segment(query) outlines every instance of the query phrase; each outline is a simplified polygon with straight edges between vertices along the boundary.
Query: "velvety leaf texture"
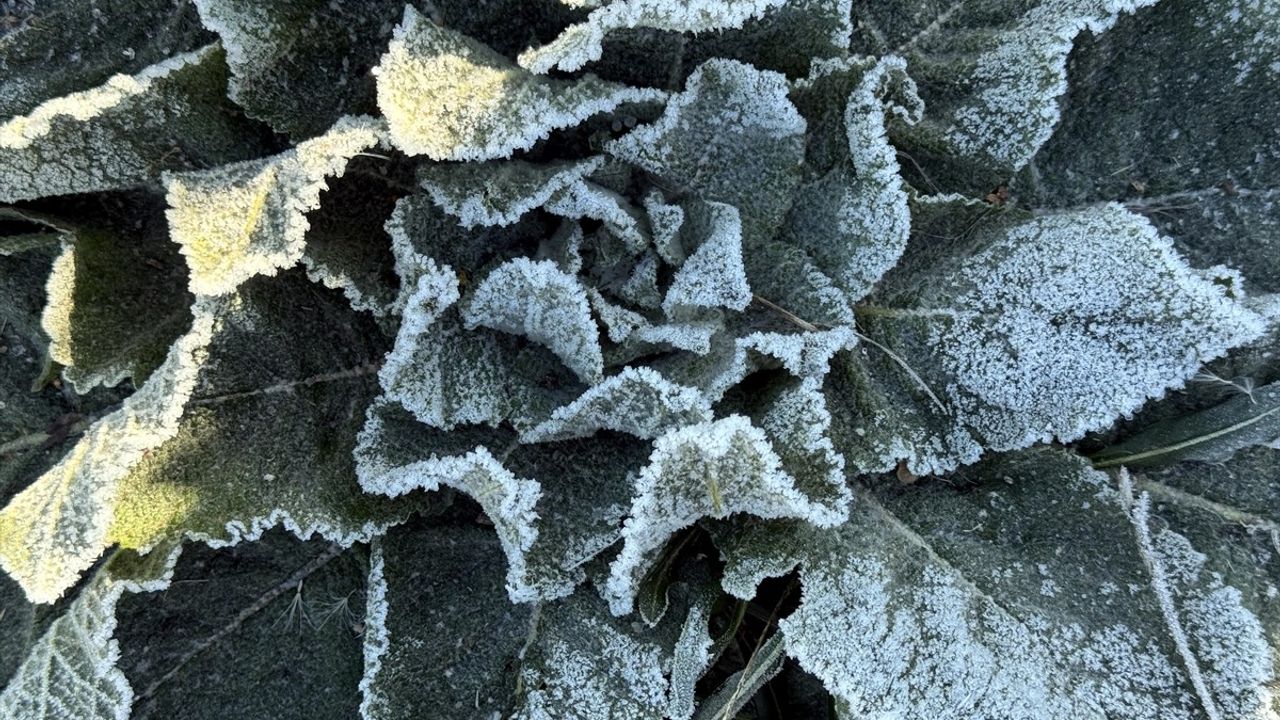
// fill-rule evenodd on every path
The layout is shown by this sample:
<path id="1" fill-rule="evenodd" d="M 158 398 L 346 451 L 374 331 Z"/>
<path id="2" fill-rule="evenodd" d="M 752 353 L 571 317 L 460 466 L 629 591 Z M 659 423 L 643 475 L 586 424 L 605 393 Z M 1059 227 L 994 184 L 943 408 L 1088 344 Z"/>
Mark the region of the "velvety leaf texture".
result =
<path id="1" fill-rule="evenodd" d="M 1280 334 L 1280 5 L 1256 0 L 0 0 L 0 716 L 5 720 L 324 719 L 908 720 L 1258 720 L 1280 718 Z"/>

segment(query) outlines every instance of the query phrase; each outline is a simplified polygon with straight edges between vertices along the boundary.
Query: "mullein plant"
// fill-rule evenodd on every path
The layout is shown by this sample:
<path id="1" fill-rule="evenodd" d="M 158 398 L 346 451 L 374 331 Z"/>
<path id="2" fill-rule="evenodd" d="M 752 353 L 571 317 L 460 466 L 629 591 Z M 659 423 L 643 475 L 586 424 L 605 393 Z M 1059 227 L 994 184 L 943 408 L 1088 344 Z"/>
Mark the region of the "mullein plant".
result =
<path id="1" fill-rule="evenodd" d="M 1228 720 L 1280 715 L 1280 294 L 1280 4 L 1263 0 L 588 0 L 57 0 L 0 4 L 0 699 L 0 716 L 17 720 L 159 718 L 866 718 Z"/>

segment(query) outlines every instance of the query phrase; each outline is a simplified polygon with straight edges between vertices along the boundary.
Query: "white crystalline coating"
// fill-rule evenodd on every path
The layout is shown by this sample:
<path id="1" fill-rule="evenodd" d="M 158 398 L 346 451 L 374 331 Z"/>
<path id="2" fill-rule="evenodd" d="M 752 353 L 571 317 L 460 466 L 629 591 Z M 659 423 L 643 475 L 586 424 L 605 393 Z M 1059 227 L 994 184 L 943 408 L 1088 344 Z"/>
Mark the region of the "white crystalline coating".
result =
<path id="1" fill-rule="evenodd" d="M 48 100 L 35 108 L 28 114 L 11 118 L 0 125 L 0 152 L 27 148 L 49 133 L 56 118 L 67 118 L 82 122 L 91 120 L 137 96 L 146 94 L 155 82 L 186 66 L 202 62 L 212 53 L 216 52 L 216 44 L 195 51 L 180 54 L 147 68 L 133 76 L 118 74 L 111 77 L 99 87 Z"/>
<path id="2" fill-rule="evenodd" d="M 685 220 L 685 211 L 681 206 L 666 203 L 657 191 L 653 191 L 644 198 L 644 206 L 648 214 L 653 236 L 653 245 L 658 254 L 667 264 L 678 268 L 684 263 L 686 256 L 680 240 L 680 232 Z"/>
<path id="3" fill-rule="evenodd" d="M 848 520 L 851 494 L 845 479 L 845 463 L 830 437 L 832 417 L 822 392 L 822 376 L 813 376 L 782 392 L 773 402 L 759 422 L 782 461 L 784 467 L 796 480 L 797 486 L 814 501 L 815 522 L 825 525 L 837 525 Z"/>
<path id="4" fill-rule="evenodd" d="M 756 332 L 739 339 L 738 344 L 745 351 L 751 351 L 778 361 L 791 374 L 802 379 L 821 378 L 827 374 L 832 360 L 837 353 L 852 347 L 857 343 L 857 336 L 851 327 L 838 327 L 823 331 L 799 333 L 784 333 Z"/>
<path id="5" fill-rule="evenodd" d="M 673 720 L 689 720 L 694 714 L 696 684 L 708 668 L 712 660 L 710 651 L 714 641 L 709 631 L 711 604 L 709 598 L 691 604 L 681 629 L 680 635 L 673 650 L 670 690 L 666 715 Z"/>
<path id="6" fill-rule="evenodd" d="M 163 133 L 193 127 L 210 130 L 215 136 L 227 130 L 200 117 L 199 92 L 208 91 L 215 62 L 221 63 L 221 54 L 216 44 L 191 52 L 180 54 L 149 67 L 134 76 L 114 75 L 99 87 L 48 100 L 25 115 L 9 118 L 0 125 L 0 202 L 9 203 L 48 196 L 102 191 L 135 186 L 153 180 L 159 168 L 157 159 L 172 143 Z"/>
<path id="7" fill-rule="evenodd" d="M 1218 284 L 1188 266 L 1146 220 L 1114 204 L 1092 210 L 1045 215 L 1010 229 L 1002 240 L 960 264 L 940 283 L 933 284 L 937 299 L 922 302 L 939 314 L 930 340 L 954 384 L 945 389 L 963 422 L 977 431 L 991 450 L 1011 450 L 1053 439 L 1068 441 L 1105 426 L 1193 376 L 1203 363 L 1261 335 L 1265 323 Z"/>
<path id="8" fill-rule="evenodd" d="M 436 160 L 494 160 L 528 148 L 558 129 L 575 126 L 595 114 L 609 112 L 624 103 L 662 101 L 666 94 L 658 90 L 630 88 L 589 77 L 575 82 L 552 80 L 534 75 L 510 63 L 504 57 L 464 35 L 435 25 L 411 6 L 406 6 L 405 15 L 376 71 L 378 104 L 389 123 L 392 142 L 408 155 L 425 155 Z"/>
<path id="9" fill-rule="evenodd" d="M 360 713 L 362 720 L 375 720 L 387 710 L 387 700 L 379 691 L 378 678 L 382 665 L 382 658 L 390 648 L 390 635 L 386 622 L 389 607 L 387 597 L 388 589 L 385 576 L 385 563 L 380 539 L 375 537 L 370 544 L 369 566 L 362 652 L 364 664 L 363 672 L 359 685 L 361 696 Z"/>
<path id="10" fill-rule="evenodd" d="M 659 258 L 654 252 L 647 252 L 636 263 L 631 274 L 618 291 L 619 296 L 631 303 L 643 308 L 655 309 L 660 307 L 662 298 L 658 285 Z"/>
<path id="11" fill-rule="evenodd" d="M 558 192 L 544 207 L 549 212 L 570 219 L 589 218 L 599 220 L 634 253 L 642 251 L 649 243 L 648 231 L 644 228 L 642 214 L 629 204 L 626 199 L 617 193 L 586 180 L 578 180 Z"/>
<path id="12" fill-rule="evenodd" d="M 382 121 L 366 117 L 343 117 L 326 133 L 272 158 L 237 163 L 211 170 L 168 174 L 164 177 L 170 209 L 166 212 L 172 239 L 179 244 L 191 271 L 190 288 L 196 295 L 221 295 L 233 292 L 243 281 L 260 274 L 271 275 L 302 260 L 309 223 L 305 214 L 316 209 L 329 177 L 341 177 L 350 158 L 383 140 L 386 131 Z"/>
<path id="13" fill-rule="evenodd" d="M 552 70 L 573 71 L 601 58 L 604 36 L 615 30 L 640 27 L 679 32 L 699 32 L 741 28 L 748 21 L 762 16 L 767 11 L 782 5 L 788 0 L 617 0 L 590 13 L 586 21 L 568 28 L 549 44 L 524 51 L 518 59 L 520 65 L 536 73 L 544 74 Z"/>
<path id="14" fill-rule="evenodd" d="M 867 70 L 849 97 L 844 116 L 852 174 L 843 165 L 800 191 L 789 222 L 789 239 L 807 252 L 845 291 L 853 302 L 867 295 L 883 275 L 897 264 L 908 242 L 911 216 L 897 161 L 897 150 L 890 144 L 886 127 L 887 115 L 893 112 L 912 125 L 919 120 L 923 110 L 913 82 L 907 77 L 905 60 L 889 55 Z M 815 74 L 858 67 L 858 61 L 834 61 L 814 67 Z M 904 107 L 884 98 L 892 85 L 903 86 L 898 94 L 913 104 Z"/>
<path id="15" fill-rule="evenodd" d="M 463 226 L 507 226 L 515 223 L 526 213 L 544 205 L 549 199 L 600 169 L 605 158 L 598 156 L 563 164 L 544 166 L 515 161 L 492 166 L 491 172 L 474 172 L 473 166 L 439 165 L 422 167 L 419 177 L 421 185 L 441 209 L 458 218 Z M 461 167 L 471 171 L 464 175 L 456 170 Z M 493 186 L 494 182 L 502 183 L 498 188 Z"/>
<path id="16" fill-rule="evenodd" d="M 1038 530 L 1036 523 L 1056 523 L 1060 515 L 1051 509 L 1032 519 L 992 520 L 995 525 L 956 543 L 945 519 L 923 534 L 870 499 L 873 509 L 832 534 L 807 533 L 766 539 L 758 534 L 741 550 L 767 557 L 754 546 L 762 541 L 800 561 L 803 592 L 800 608 L 779 623 L 789 654 L 818 678 L 853 714 L 880 717 L 912 716 L 998 717 L 1013 720 L 1053 720 L 1066 717 L 1119 717 L 1143 720 L 1270 717 L 1272 660 L 1261 624 L 1241 602 L 1241 594 L 1210 569 L 1186 537 L 1165 529 L 1153 533 L 1146 498 L 1135 503 L 1127 490 L 1117 495 L 1105 478 L 1076 462 L 1068 477 L 1043 464 L 1021 479 L 1060 483 L 1068 495 L 1049 489 L 1017 501 L 1084 502 L 1089 525 L 1072 526 L 1069 518 Z M 1059 548 L 1047 553 L 997 540 L 1001 527 L 1030 532 Z M 1067 601 L 1042 594 L 1043 581 L 1056 577 L 1074 586 L 1079 596 Z M 992 511 L 958 506 L 954 523 L 984 522 L 988 512 L 1016 512 L 993 507 Z M 990 541 L 990 563 L 962 563 L 973 575 L 965 575 L 956 553 L 981 552 Z M 1127 580 L 1129 598 L 1109 598 L 1103 590 L 1112 580 Z M 787 571 L 787 565 L 769 558 L 765 572 Z M 1092 578 L 1101 563 L 1105 575 Z M 742 570 L 726 571 L 742 580 Z"/>
<path id="17" fill-rule="evenodd" d="M 127 720 L 130 716 L 135 695 L 124 672 L 118 667 L 121 651 L 114 634 L 117 626 L 116 607 L 124 593 L 156 592 L 168 588 L 180 551 L 176 549 L 165 555 L 155 577 L 116 578 L 109 567 L 103 569 L 36 641 L 0 695 L 0 716 L 17 720 Z"/>
<path id="18" fill-rule="evenodd" d="M 822 526 L 832 525 L 830 512 L 801 492 L 794 478 L 784 471 L 781 461 L 764 432 L 743 416 L 732 415 L 720 420 L 678 428 L 657 439 L 649 462 L 636 481 L 636 494 L 622 533 L 624 545 L 611 567 L 604 593 L 615 616 L 631 611 L 639 582 L 654 557 L 674 533 L 704 517 L 725 518 L 736 513 L 748 513 L 765 518 L 797 518 Z"/>
<path id="19" fill-rule="evenodd" d="M 507 590 L 513 602 L 530 602 L 542 596 L 542 590 L 531 583 L 527 570 L 529 552 L 539 536 L 537 504 L 542 495 L 541 485 L 535 480 L 517 477 L 484 447 L 478 446 L 466 455 L 446 456 L 434 455 L 408 464 L 398 465 L 388 462 L 377 450 L 378 442 L 385 432 L 375 406 L 370 410 L 365 428 L 361 432 L 355 453 L 357 478 L 364 491 L 395 497 L 417 490 L 434 491 L 445 485 L 465 493 L 478 502 L 494 526 L 508 562 Z"/>
<path id="20" fill-rule="evenodd" d="M 406 302 L 402 321 L 394 346 L 379 371 L 379 379 L 386 397 L 397 401 L 424 423 L 433 427 L 448 429 L 461 424 L 498 424 L 505 418 L 511 392 L 509 370 L 499 350 L 489 337 L 480 333 L 465 333 L 456 320 L 440 318 L 459 298 L 458 281 L 453 269 L 423 258 L 416 288 Z"/>
<path id="21" fill-rule="evenodd" d="M 698 390 L 670 382 L 652 369 L 641 367 L 628 367 L 618 374 L 589 389 L 571 403 L 557 409 L 549 419 L 522 434 L 521 442 L 544 442 L 591 436 L 601 430 L 623 432 L 649 440 L 677 427 L 709 421 L 713 415 L 710 403 Z"/>
<path id="22" fill-rule="evenodd" d="M 610 302 L 592 287 L 588 291 L 591 306 L 605 327 L 609 341 L 616 343 L 632 342 L 644 345 L 664 345 L 702 355 L 710 353 L 712 337 L 723 329 L 723 322 L 714 319 L 692 320 L 654 325 L 641 314 Z"/>
<path id="23" fill-rule="evenodd" d="M 535 665 L 527 662 L 521 672 L 521 685 L 528 689 L 521 707 L 511 716 L 519 720 L 597 720 L 601 718 L 623 718 L 637 720 L 660 717 L 667 704 L 669 684 L 666 676 L 671 664 L 671 651 L 663 640 L 638 632 L 608 617 L 597 599 L 585 600 L 580 593 L 569 600 L 545 608 L 537 644 L 540 662 Z"/>
<path id="24" fill-rule="evenodd" d="M 1044 0 L 1025 14 L 1014 28 L 1002 33 L 997 45 L 978 57 L 970 82 L 974 89 L 972 96 L 953 115 L 945 137 L 960 152 L 988 157 L 1015 169 L 1021 168 L 1050 137 L 1060 117 L 1059 98 L 1067 89 L 1067 61 L 1076 37 L 1083 32 L 1101 33 L 1113 26 L 1121 14 L 1154 4 L 1157 0 Z"/>
<path id="25" fill-rule="evenodd" d="M 106 546 L 116 495 L 120 482 L 149 451 L 177 435 L 184 406 L 193 392 L 200 366 L 204 363 L 215 326 L 212 307 L 197 299 L 192 328 L 172 345 L 165 361 L 135 394 L 126 399 L 120 408 L 94 423 L 64 457 L 0 509 L 0 565 L 24 590 L 33 603 L 53 603 L 95 562 Z"/>
<path id="26" fill-rule="evenodd" d="M 534 261 L 527 258 L 517 258 L 502 265 L 482 279 L 462 311 L 468 329 L 482 326 L 524 336 L 547 347 L 586 383 L 593 384 L 602 378 L 603 358 L 599 340 L 599 331 L 592 317 L 586 291 L 576 278 L 563 272 L 551 261 Z"/>
<path id="27" fill-rule="evenodd" d="M 743 259 L 741 219 L 736 208 L 720 202 L 707 202 L 709 234 L 676 273 L 663 303 L 664 311 L 670 316 L 679 308 L 710 308 L 721 307 L 741 311 L 752 301 L 752 292 L 747 280 Z"/>

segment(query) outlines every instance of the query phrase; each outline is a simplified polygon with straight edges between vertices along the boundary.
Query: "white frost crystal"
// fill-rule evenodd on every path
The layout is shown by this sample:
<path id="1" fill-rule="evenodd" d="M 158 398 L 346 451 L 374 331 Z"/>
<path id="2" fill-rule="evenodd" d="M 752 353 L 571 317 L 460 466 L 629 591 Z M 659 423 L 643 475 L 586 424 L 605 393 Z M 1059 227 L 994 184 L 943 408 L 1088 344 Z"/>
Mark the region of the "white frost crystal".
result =
<path id="1" fill-rule="evenodd" d="M 191 270 L 190 289 L 198 295 L 220 295 L 233 292 L 240 283 L 258 274 L 272 275 L 301 261 L 309 224 L 305 214 L 319 207 L 320 193 L 327 188 L 327 177 L 341 177 L 350 158 L 380 142 L 386 133 L 382 121 L 364 117 L 349 117 L 339 120 L 330 131 L 276 157 L 227 166 L 213 170 L 171 174 L 165 177 L 170 207 L 168 214 L 172 239 L 179 244 Z"/>
<path id="2" fill-rule="evenodd" d="M 578 70 L 588 63 L 600 59 L 605 35 L 614 30 L 641 27 L 683 32 L 709 31 L 741 27 L 746 21 L 760 16 L 770 9 L 783 5 L 788 0 L 619 0 L 593 11 L 585 23 L 572 26 L 547 45 L 525 51 L 519 58 L 520 65 L 538 73 L 546 73 L 554 69 L 565 71 Z"/>
<path id="3" fill-rule="evenodd" d="M 574 82 L 551 80 L 528 73 L 469 37 L 440 27 L 407 5 L 404 18 L 376 72 L 379 106 L 389 122 L 392 142 L 409 155 L 425 155 L 436 160 L 476 160 L 497 159 L 528 148 L 557 129 L 574 126 L 596 113 L 608 112 L 626 102 L 661 101 L 666 95 L 662 91 L 630 88 L 589 78 Z"/>
<path id="4" fill-rule="evenodd" d="M 586 383 L 596 383 L 602 378 L 603 361 L 599 340 L 599 331 L 591 314 L 586 292 L 576 278 L 563 272 L 552 261 L 535 261 L 518 257 L 496 269 L 482 280 L 464 307 L 463 316 L 469 328 L 481 326 L 525 336 L 544 345 L 554 353 Z"/>

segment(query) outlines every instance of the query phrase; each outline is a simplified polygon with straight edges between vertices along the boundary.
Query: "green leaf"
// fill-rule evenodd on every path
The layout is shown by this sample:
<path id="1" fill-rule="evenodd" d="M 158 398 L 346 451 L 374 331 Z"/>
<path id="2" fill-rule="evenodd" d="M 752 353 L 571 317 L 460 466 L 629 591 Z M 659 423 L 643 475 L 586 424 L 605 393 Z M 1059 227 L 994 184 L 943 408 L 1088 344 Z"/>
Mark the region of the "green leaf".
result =
<path id="1" fill-rule="evenodd" d="M 938 178 L 947 189 L 979 187 L 985 192 L 1003 178 L 1001 174 L 1024 166 L 1051 134 L 1059 118 L 1058 98 L 1066 90 L 1067 60 L 1076 37 L 1086 30 L 1099 34 L 1114 25 L 1119 16 L 1156 0 L 1044 0 L 993 5 L 969 0 L 946 3 L 899 0 L 892 2 L 857 2 L 855 9 L 855 52 L 905 57 L 920 85 L 927 111 L 918 129 L 903 132 L 914 158 L 947 174 Z"/>
<path id="2" fill-rule="evenodd" d="M 897 263 L 908 243 L 911 213 L 899 173 L 896 149 L 889 144 L 886 127 L 888 116 L 897 115 L 911 123 L 919 120 L 922 109 L 914 83 L 907 77 L 905 63 L 897 58 L 885 58 L 873 64 L 856 60 L 815 66 L 812 76 L 796 84 L 792 96 L 812 128 L 807 155 L 815 171 L 826 171 L 801 186 L 780 238 L 801 249 L 855 301 L 867 295 L 878 280 Z"/>
<path id="3" fill-rule="evenodd" d="M 353 6 L 322 0 L 292 0 L 265 5 L 247 0 L 195 0 L 203 25 L 220 36 L 230 70 L 229 97 L 251 117 L 267 122 L 272 128 L 299 140 L 323 133 L 343 115 L 368 113 L 375 109 L 373 77 L 369 76 L 405 3 L 395 0 L 378 0 Z"/>
<path id="4" fill-rule="evenodd" d="M 730 60 L 710 60 L 689 75 L 684 91 L 672 98 L 658 121 L 636 129 L 605 146 L 609 153 L 656 176 L 659 187 L 674 193 L 690 193 L 702 199 L 734 205 L 741 215 L 745 245 L 771 236 L 789 210 L 803 157 L 805 122 L 789 99 L 785 77 Z"/>
<path id="5" fill-rule="evenodd" d="M 788 654 L 823 681 L 850 714 L 945 713 L 990 717 L 1247 718 L 1266 712 L 1273 662 L 1263 626 L 1250 609 L 1266 592 L 1260 587 L 1227 584 L 1226 568 L 1200 552 L 1218 547 L 1215 536 L 1198 532 L 1183 536 L 1152 514 L 1149 494 L 1134 495 L 1123 477 L 1119 489 L 1081 460 L 1052 449 L 998 457 L 965 471 L 947 485 L 879 482 L 859 495 L 853 520 L 834 532 L 818 533 L 802 525 L 747 530 L 740 550 L 727 543 L 728 575 L 735 587 L 799 563 L 804 596 L 798 609 L 780 623 Z"/>
<path id="6" fill-rule="evenodd" d="M 205 720 L 228 717 L 313 718 L 319 720 L 345 720 L 355 715 L 362 667 L 360 630 L 365 611 L 367 552 L 363 546 L 345 548 L 321 541 L 302 542 L 281 532 L 271 532 L 256 542 L 216 550 L 197 546 L 186 549 L 163 593 L 126 595 L 117 606 L 119 654 L 118 666 L 134 689 L 133 719 L 180 717 Z"/>
<path id="7" fill-rule="evenodd" d="M 1273 120 L 1280 111 L 1280 99 L 1270 90 L 1279 78 L 1280 48 L 1272 40 L 1280 31 L 1280 15 L 1267 3 L 1194 2 L 1170 0 L 1120 20 L 1115 28 L 1094 41 L 1082 43 L 1072 55 L 1060 127 L 1011 189 L 1040 205 L 1067 206 L 1114 200 L 1150 218 L 1197 265 L 1224 263 L 1246 270 L 1247 286 L 1271 292 L 1280 291 L 1280 223 L 1273 208 L 1280 197 L 1280 129 Z M 1196 108 L 1194 113 L 1177 112 L 1176 108 Z M 1194 59 L 1188 57 L 1187 48 L 1195 48 Z"/>
<path id="8" fill-rule="evenodd" d="M 712 420 L 712 410 L 706 398 L 695 389 L 670 382 L 649 368 L 628 367 L 585 392 L 570 404 L 560 407 L 545 421 L 520 435 L 521 443 L 544 442 L 592 436 L 603 430 L 626 433 L 645 439 L 652 439 L 672 428 Z"/>
<path id="9" fill-rule="evenodd" d="M 712 695 L 699 705 L 693 720 L 727 720 L 735 717 L 763 686 L 781 671 L 785 657 L 785 647 L 781 633 L 775 633 L 754 651 L 743 669 L 729 676 Z"/>
<path id="10" fill-rule="evenodd" d="M 89 0 L 51 0 L 26 6 L 31 16 L 8 7 L 4 32 L 0 39 L 0 65 L 5 71 L 0 80 L 0 117 L 6 118 L 30 112 L 44 101 L 101 85 L 115 74 L 133 75 L 176 54 L 196 50 L 213 39 L 201 28 L 195 8 L 187 3 L 175 3 L 170 0 L 123 0 L 100 6 Z M 8 23 L 18 20 L 16 28 Z"/>
<path id="11" fill-rule="evenodd" d="M 496 530 L 509 564 L 507 589 L 514 603 L 567 596 L 585 578 L 583 566 L 617 540 L 632 481 L 628 471 L 642 463 L 649 451 L 648 443 L 619 437 L 520 446 L 508 431 L 473 428 L 444 433 L 416 422 L 401 409 L 391 404 L 374 405 L 356 453 L 361 486 L 368 492 L 396 496 L 418 489 L 433 491 L 449 486 L 475 498 Z M 584 465 L 579 459 L 586 456 L 597 458 L 597 465 Z"/>
<path id="12" fill-rule="evenodd" d="M 532 261 L 526 258 L 517 258 L 496 268 L 481 280 L 462 308 L 462 316 L 467 328 L 486 327 L 523 336 L 548 348 L 585 383 L 594 384 L 602 379 L 603 359 L 599 341 L 599 331 L 592 316 L 585 290 L 575 277 L 563 272 L 551 261 Z"/>
<path id="13" fill-rule="evenodd" d="M 553 41 L 544 46 L 527 50 L 519 56 L 520 65 L 536 73 L 544 74 L 552 70 L 573 71 L 601 58 L 603 41 L 608 33 L 617 30 L 642 27 L 682 32 L 697 32 L 741 27 L 748 20 L 759 17 L 772 8 L 782 5 L 786 0 L 746 0 L 738 3 L 725 0 L 703 0 L 693 5 L 669 0 L 621 0 L 593 10 L 584 23 L 571 26 Z"/>
<path id="14" fill-rule="evenodd" d="M 48 196 L 127 188 L 153 182 L 164 171 L 206 166 L 253 156 L 265 146 L 265 139 L 259 130 L 239 117 L 224 96 L 226 73 L 221 50 L 215 45 L 164 60 L 131 76 L 115 75 L 102 85 L 43 102 L 25 114 L 0 123 L 0 202 L 13 202 Z"/>
<path id="15" fill-rule="evenodd" d="M 1211 408 L 1158 423 L 1129 438 L 1092 456 L 1095 467 L 1160 465 L 1188 460 L 1204 462 L 1224 462 L 1241 449 L 1253 445 L 1275 445 L 1280 439 L 1280 383 L 1275 383 L 1256 389 L 1251 389 Z"/>
<path id="16" fill-rule="evenodd" d="M 33 645 L 14 676 L 0 694 L 0 709 L 6 716 L 26 720 L 59 720 L 70 717 L 92 720 L 127 720 L 135 694 L 126 676 L 116 665 L 121 652 L 117 637 L 117 605 L 125 593 L 151 592 L 168 587 L 177 552 L 171 548 L 144 558 L 125 552 L 114 555 Z"/>
<path id="17" fill-rule="evenodd" d="M 842 522 L 847 515 L 847 505 L 823 503 L 829 498 L 810 499 L 787 471 L 765 432 L 740 415 L 731 415 L 715 422 L 692 425 L 671 431 L 656 440 L 652 456 L 636 481 L 635 494 L 622 536 L 624 542 L 622 550 L 612 564 L 605 593 L 615 614 L 630 613 L 641 579 L 673 533 L 705 517 L 724 518 L 736 513 L 748 513 L 765 518 L 799 518 L 824 527 Z"/>
<path id="18" fill-rule="evenodd" d="M 600 169 L 605 160 L 602 156 L 583 160 L 539 165 L 518 160 L 499 162 L 453 164 L 432 164 L 421 166 L 418 175 L 422 186 L 441 209 L 457 217 L 463 226 L 489 225 L 510 226 L 527 212 L 546 205 L 553 197 Z"/>
<path id="19" fill-rule="evenodd" d="M 1262 334 L 1263 321 L 1240 302 L 1228 276 L 1191 269 L 1146 221 L 1113 205 L 1085 211 L 1048 213 L 1024 220 L 986 212 L 967 222 L 959 212 L 947 229 L 963 228 L 959 235 L 939 241 L 928 232 L 912 238 L 924 249 L 892 274 L 874 304 L 861 307 L 857 319 L 868 341 L 843 364 L 836 396 L 853 409 L 842 442 L 851 464 L 865 472 L 889 471 L 902 459 L 916 476 L 942 472 L 976 459 L 982 449 L 1011 450 L 1050 440 L 1070 441 L 1109 424 L 1192 377 L 1201 364 Z"/>
<path id="20" fill-rule="evenodd" d="M 813 62 L 847 56 L 852 30 L 851 0 L 788 0 L 774 4 L 757 17 L 748 20 L 738 28 L 724 28 L 681 38 L 686 46 L 686 56 L 691 56 L 695 64 L 714 57 L 735 59 L 762 69 L 774 70 L 794 78 L 806 76 Z"/>
<path id="21" fill-rule="evenodd" d="M 698 308 L 724 308 L 741 311 L 751 302 L 752 292 L 747 280 L 743 259 L 741 220 L 737 208 L 715 201 L 693 204 L 685 209 L 685 221 L 682 225 L 682 246 L 689 254 L 674 275 L 663 301 L 663 309 L 669 317 L 677 317 L 682 310 Z"/>
<path id="22" fill-rule="evenodd" d="M 57 465 L 16 496 L 0 514 L 0 561 L 35 602 L 51 602 L 62 594 L 108 545 L 145 550 L 164 540 L 191 537 L 227 543 L 255 537 L 279 523 L 303 537 L 315 533 L 346 544 L 363 539 L 402 519 L 413 505 L 391 504 L 361 494 L 357 485 L 351 455 L 365 406 L 377 390 L 372 362 L 382 351 L 377 330 L 367 318 L 354 317 L 344 301 L 292 274 L 275 280 L 249 283 L 238 294 L 196 301 L 193 328 L 175 343 L 162 367 L 119 409 L 97 421 Z M 293 340 L 299 331 L 332 338 L 335 345 L 319 344 L 301 348 Z"/>
<path id="23" fill-rule="evenodd" d="M 519 68 L 497 53 L 469 37 L 441 27 L 408 6 L 388 50 L 377 69 L 378 104 L 390 125 L 391 141 L 409 155 L 425 155 L 435 160 L 486 160 L 507 157 L 516 151 L 527 149 L 556 130 L 575 126 L 595 114 L 612 111 L 622 103 L 663 100 L 665 93 L 616 85 L 589 78 L 574 82 L 541 78 Z"/>
<path id="24" fill-rule="evenodd" d="M 492 536 L 476 527 L 424 527 L 411 525 L 392 530 L 373 557 L 367 623 L 363 716 L 369 720 L 418 717 L 425 706 L 454 717 L 585 718 L 614 717 L 661 717 L 667 708 L 677 644 L 685 627 L 696 629 L 700 618 L 686 612 L 697 590 L 680 585 L 676 611 L 654 630 L 610 617 L 605 603 L 584 589 L 563 600 L 530 606 L 510 606 L 501 595 L 501 575 L 497 570 L 498 547 Z M 440 643 L 438 623 L 449 626 L 452 640 Z"/>
<path id="25" fill-rule="evenodd" d="M 365 623 L 365 673 L 362 682 L 361 717 L 365 720 L 410 720 L 420 717 L 425 707 L 450 718 L 483 720 L 510 714 L 517 685 L 515 668 L 524 654 L 523 649 L 539 618 L 540 606 L 511 605 L 504 594 L 503 553 L 494 534 L 477 527 L 421 527 L 413 524 L 392 530 L 375 545 L 370 567 L 368 613 Z M 442 642 L 439 628 L 447 628 L 448 641 Z"/>
<path id="26" fill-rule="evenodd" d="M 243 281 L 260 274 L 272 275 L 299 262 L 304 255 L 308 212 L 317 209 L 328 176 L 341 176 L 352 157 L 382 141 L 386 131 L 382 121 L 367 117 L 347 117 L 338 121 L 327 133 L 276 156 L 202 171 L 166 175 L 168 216 L 172 239 L 179 244 L 191 270 L 190 288 L 197 295 L 221 295 L 232 292 Z"/>
<path id="27" fill-rule="evenodd" d="M 49 357 L 65 367 L 63 375 L 82 395 L 98 385 L 113 386 L 128 378 L 139 387 L 164 359 L 171 344 L 191 322 L 191 296 L 187 291 L 186 265 L 169 239 L 162 198 L 149 193 L 84 202 L 64 201 L 57 221 L 65 230 L 61 254 L 55 262 L 46 287 L 48 297 L 41 323 L 50 340 Z"/>

